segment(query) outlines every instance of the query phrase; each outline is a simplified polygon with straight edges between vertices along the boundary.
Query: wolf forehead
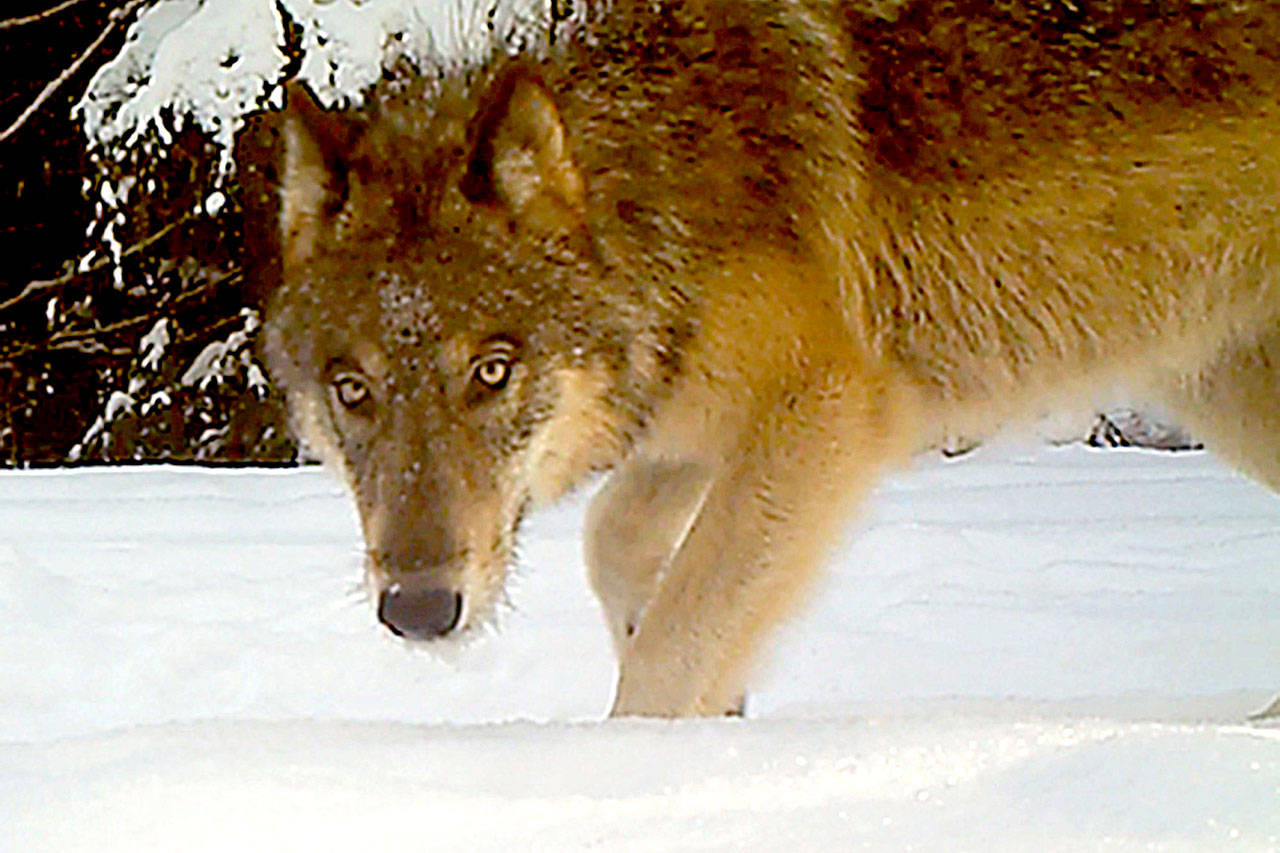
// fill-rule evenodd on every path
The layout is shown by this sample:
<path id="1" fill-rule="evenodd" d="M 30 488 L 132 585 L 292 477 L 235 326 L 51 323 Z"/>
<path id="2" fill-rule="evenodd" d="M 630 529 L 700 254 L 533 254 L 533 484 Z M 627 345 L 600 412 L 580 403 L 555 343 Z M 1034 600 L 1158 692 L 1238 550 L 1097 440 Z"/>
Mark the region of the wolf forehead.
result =
<path id="1" fill-rule="evenodd" d="M 448 191 L 458 186 L 468 169 L 472 146 L 469 129 L 477 109 L 476 98 L 469 87 L 440 90 L 423 83 L 401 87 L 387 96 L 376 92 L 362 110 L 326 115 L 329 121 L 347 124 L 339 133 L 349 141 L 347 150 L 334 153 L 335 166 L 349 184 L 345 200 L 350 216 L 369 231 L 394 227 L 403 238 L 446 233 L 464 224 L 475 226 L 458 198 L 448 205 Z"/>
<path id="2" fill-rule="evenodd" d="M 434 267 L 449 265 L 429 260 L 404 272 L 375 267 L 355 272 L 350 266 L 337 266 L 286 284 L 278 291 L 268 325 L 306 329 L 311 346 L 334 358 L 356 341 L 379 348 L 388 358 L 408 353 L 427 354 L 448 360 L 497 337 L 518 344 L 527 355 L 584 345 L 589 309 L 578 300 L 578 317 L 565 314 L 567 302 L 561 288 L 536 278 L 516 285 L 503 281 L 500 276 L 471 275 L 461 282 L 451 282 Z M 293 348 L 304 342 L 293 337 L 288 343 Z"/>

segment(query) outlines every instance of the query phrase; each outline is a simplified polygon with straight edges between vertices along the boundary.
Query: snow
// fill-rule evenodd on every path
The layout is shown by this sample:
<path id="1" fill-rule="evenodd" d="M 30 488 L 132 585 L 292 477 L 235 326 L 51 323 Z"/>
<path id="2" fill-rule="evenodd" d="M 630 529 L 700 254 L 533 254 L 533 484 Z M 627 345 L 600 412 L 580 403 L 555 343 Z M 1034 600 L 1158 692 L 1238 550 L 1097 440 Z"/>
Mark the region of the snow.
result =
<path id="1" fill-rule="evenodd" d="M 4 473 L 0 484 L 0 850 L 343 850 L 370 844 L 389 849 L 831 850 L 857 848 L 1057 849 L 1086 847 L 1280 849 L 1280 727 L 1246 720 L 1280 689 L 1280 500 L 1202 455 L 1072 448 L 988 448 L 954 461 L 928 459 L 883 485 L 838 552 L 810 604 L 780 632 L 752 684 L 746 720 L 604 721 L 614 674 L 608 639 L 585 583 L 577 536 L 585 497 L 535 517 L 522 539 L 522 563 L 497 630 L 445 648 L 408 647 L 377 627 L 360 585 L 358 530 L 340 486 L 321 470 L 138 468 Z"/>
<path id="2" fill-rule="evenodd" d="M 224 151 L 223 172 L 231 169 L 230 146 L 245 114 L 266 105 L 288 64 L 283 13 L 297 28 L 302 59 L 297 75 L 326 105 L 357 99 L 389 67 L 401 59 L 422 68 L 442 67 L 473 59 L 487 50 L 493 33 L 515 49 L 522 43 L 514 34 L 534 34 L 545 28 L 545 4 L 534 0 L 322 0 L 160 0 L 139 15 L 120 54 L 99 69 L 76 108 L 92 141 L 103 143 L 121 140 L 127 148 L 153 128 L 167 146 L 171 128 L 168 114 L 179 128 L 189 118 Z"/>
<path id="3" fill-rule="evenodd" d="M 169 318 L 163 317 L 158 320 L 151 329 L 139 342 L 140 365 L 144 370 L 156 371 L 160 370 L 160 363 L 171 340 L 169 329 Z"/>

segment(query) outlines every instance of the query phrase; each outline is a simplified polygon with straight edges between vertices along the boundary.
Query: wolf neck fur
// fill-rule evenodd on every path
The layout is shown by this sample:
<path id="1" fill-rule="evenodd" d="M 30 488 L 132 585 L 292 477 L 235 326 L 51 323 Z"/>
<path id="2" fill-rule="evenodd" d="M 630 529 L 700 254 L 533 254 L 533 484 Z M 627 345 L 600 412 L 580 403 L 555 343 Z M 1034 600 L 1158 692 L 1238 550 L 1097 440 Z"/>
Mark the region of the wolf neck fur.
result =
<path id="1" fill-rule="evenodd" d="M 646 249 L 617 252 L 650 265 L 635 277 L 680 285 L 695 298 L 713 274 L 700 261 L 724 257 L 726 235 L 749 233 L 768 242 L 773 256 L 791 255 L 809 288 L 830 287 L 852 334 L 893 359 L 926 400 L 942 406 L 989 405 L 1003 395 L 1068 393 L 1067 375 L 1141 386 L 1148 377 L 1128 374 L 1124 365 L 1158 346 L 1168 372 L 1204 361 L 1243 312 L 1275 312 L 1279 299 L 1269 271 L 1276 261 L 1221 235 L 1223 221 L 1245 232 L 1244 245 L 1275 246 L 1275 212 L 1257 199 L 1280 196 L 1280 154 L 1269 142 L 1280 128 L 1276 16 L 1267 3 L 1150 5 L 1137 10 L 1147 16 L 1184 16 L 1180 37 L 1132 16 L 1131 4 L 1095 4 L 1090 17 L 995 0 L 954 4 L 899 3 L 884 14 L 873 4 L 766 3 L 781 20 L 804 16 L 809 40 L 782 44 L 769 28 L 746 29 L 725 3 L 676 3 L 670 16 L 636 16 L 665 30 L 637 43 L 623 3 L 609 29 L 630 46 L 611 65 L 608 39 L 592 48 L 592 78 L 584 82 L 574 61 L 550 80 L 564 104 L 594 203 L 612 211 L 619 230 L 602 238 Z M 966 92 L 929 90 L 954 70 L 947 63 L 963 65 L 974 86 Z M 1120 49 L 1106 48 L 1097 28 L 1127 25 Z M 1038 63 L 1040 73 L 1002 76 L 999 64 Z M 738 151 L 734 173 L 703 165 L 725 161 L 723 149 Z M 1167 307 L 1176 314 L 1179 335 L 1154 322 Z M 804 72 L 770 75 L 779 56 Z M 794 91 L 773 90 L 773 79 L 799 80 Z M 1251 279 L 1264 284 L 1247 292 L 1228 283 Z M 842 143 L 832 142 L 831 124 L 846 125 Z M 864 54 L 880 58 L 876 67 L 856 65 Z M 927 105 L 934 98 L 950 102 L 932 115 Z M 714 59 L 718 78 L 699 70 Z M 1019 152 L 996 161 L 988 151 Z"/>

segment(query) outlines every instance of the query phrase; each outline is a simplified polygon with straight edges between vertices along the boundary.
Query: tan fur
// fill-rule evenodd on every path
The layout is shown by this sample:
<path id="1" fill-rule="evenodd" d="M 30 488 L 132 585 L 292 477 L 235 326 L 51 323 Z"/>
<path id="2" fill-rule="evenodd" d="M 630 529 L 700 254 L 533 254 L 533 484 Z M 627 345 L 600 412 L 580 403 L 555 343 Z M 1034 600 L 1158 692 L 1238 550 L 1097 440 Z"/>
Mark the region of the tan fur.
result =
<path id="1" fill-rule="evenodd" d="M 607 466 L 620 451 L 614 444 L 613 438 L 616 434 L 615 416 L 602 402 L 602 397 L 607 388 L 607 378 L 589 371 L 565 368 L 555 374 L 555 392 L 562 415 L 549 420 L 544 428 L 538 430 L 528 454 L 528 472 L 530 496 L 535 505 L 544 506 L 554 502 L 575 486 L 582 472 Z"/>
<path id="2" fill-rule="evenodd" d="M 375 95 L 366 111 L 342 117 L 320 112 L 296 91 L 282 122 L 281 276 L 269 310 L 267 357 L 326 455 L 350 472 L 377 577 L 430 577 L 461 589 L 477 614 L 498 598 L 513 533 L 528 502 L 551 500 L 595 470 L 613 470 L 589 512 L 585 550 L 621 662 L 614 714 L 713 715 L 736 707 L 754 650 L 800 594 L 858 501 L 883 471 L 951 435 L 978 436 L 1049 406 L 1118 390 L 1159 397 L 1228 459 L 1276 489 L 1280 481 L 1280 3 L 1266 2 L 1031 4 L 1002 0 L 819 3 L 722 0 L 656 3 L 618 2 L 582 36 L 514 60 L 502 54 L 432 90 L 405 86 Z M 358 365 L 375 401 L 360 415 L 333 404 L 331 363 Z M 495 338 L 514 355 L 510 384 L 492 393 L 477 387 L 474 370 Z"/>

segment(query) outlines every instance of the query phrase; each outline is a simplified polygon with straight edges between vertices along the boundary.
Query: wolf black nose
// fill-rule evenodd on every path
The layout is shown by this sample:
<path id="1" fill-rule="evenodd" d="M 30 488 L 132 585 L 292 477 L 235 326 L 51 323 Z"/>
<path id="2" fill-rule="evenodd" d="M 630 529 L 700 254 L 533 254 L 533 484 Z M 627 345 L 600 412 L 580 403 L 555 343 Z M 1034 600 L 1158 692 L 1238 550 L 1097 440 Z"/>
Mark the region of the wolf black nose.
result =
<path id="1" fill-rule="evenodd" d="M 378 619 L 396 635 L 416 640 L 433 639 L 447 634 L 457 626 L 462 610 L 462 595 L 451 590 L 435 588 L 417 589 L 394 582 L 381 592 L 378 609 Z"/>

